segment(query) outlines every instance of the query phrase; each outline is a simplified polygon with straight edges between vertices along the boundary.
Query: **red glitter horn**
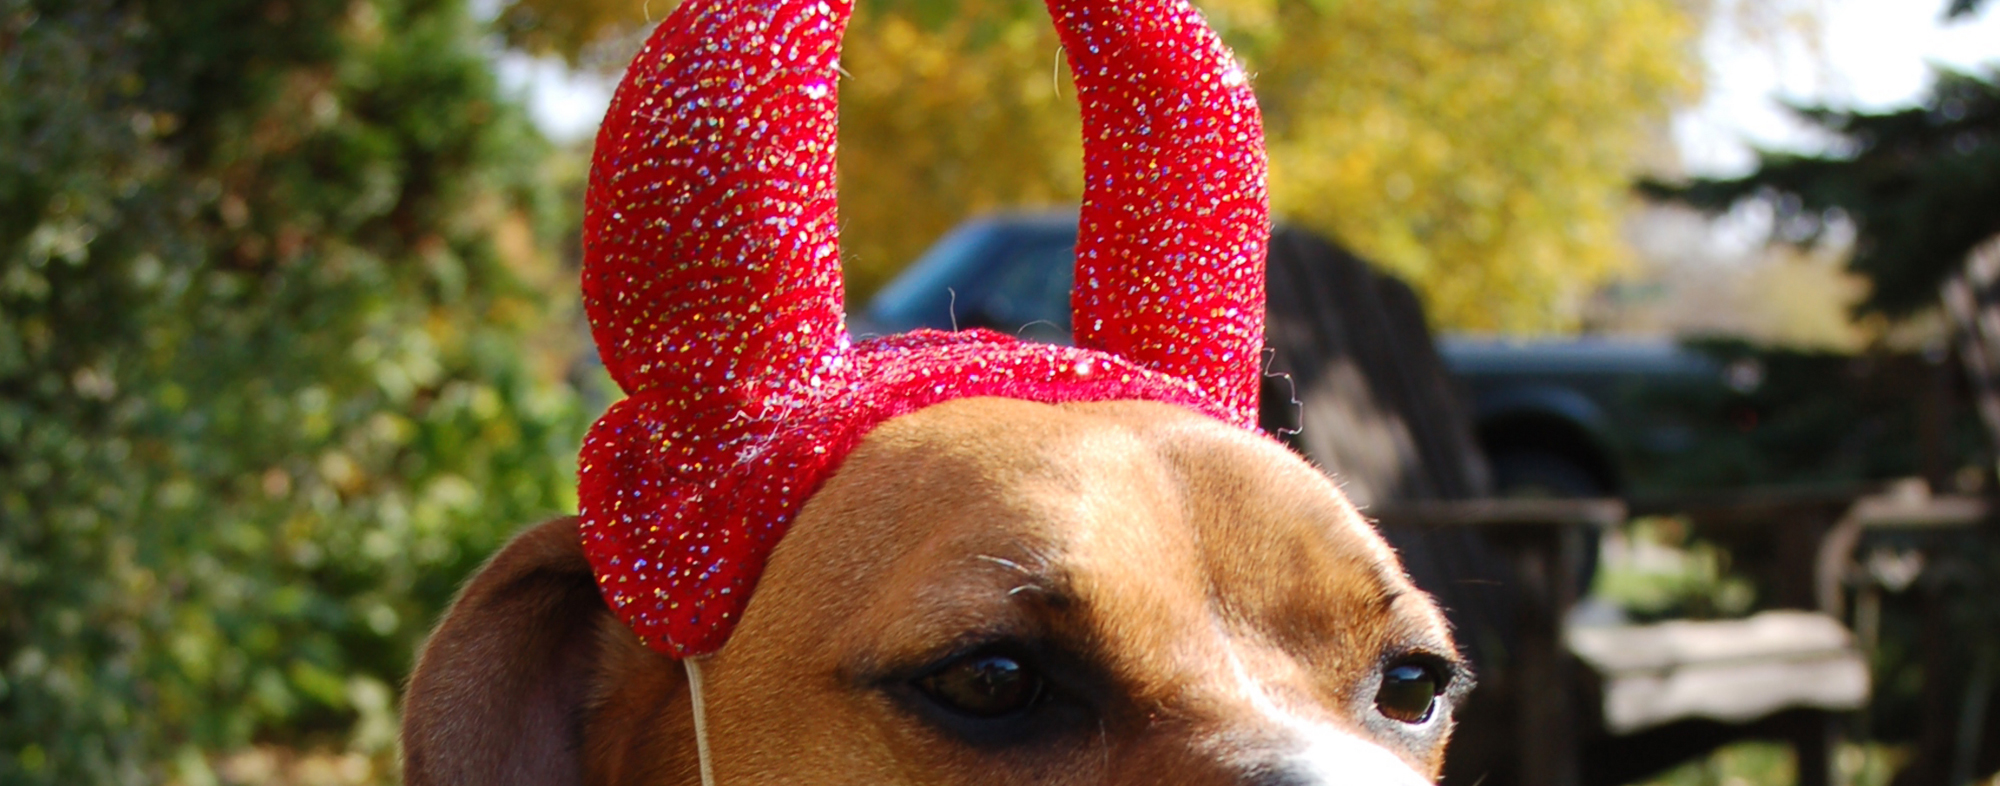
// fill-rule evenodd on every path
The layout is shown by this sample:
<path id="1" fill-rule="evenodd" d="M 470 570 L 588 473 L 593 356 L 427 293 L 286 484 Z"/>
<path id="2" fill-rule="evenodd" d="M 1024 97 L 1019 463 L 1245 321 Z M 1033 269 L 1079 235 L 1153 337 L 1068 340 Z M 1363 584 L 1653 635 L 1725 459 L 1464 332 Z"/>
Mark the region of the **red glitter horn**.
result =
<path id="1" fill-rule="evenodd" d="M 1072 301 L 1076 343 L 1124 356 L 1153 369 L 1191 379 L 1230 409 L 1232 423 L 1251 429 L 1257 425 L 1259 364 L 1264 336 L 1265 260 L 1269 230 L 1266 161 L 1260 117 L 1244 71 L 1196 11 L 1181 0 L 1047 0 L 1078 84 L 1084 132 L 1085 181 Z"/>
<path id="2" fill-rule="evenodd" d="M 688 0 L 662 24 L 630 66 L 600 130 L 586 200 L 582 291 L 600 356 L 628 398 L 614 405 L 586 436 L 579 465 L 580 530 L 602 592 L 619 617 L 652 648 L 676 657 L 703 655 L 721 647 L 743 612 L 772 548 L 810 496 L 873 427 L 898 415 L 959 397 L 998 396 L 1050 403 L 1130 399 L 1175 404 L 1253 429 L 1263 304 L 1263 251 L 1268 231 L 1261 129 L 1253 97 L 1228 51 L 1183 0 L 1049 0 L 1079 83 L 1086 130 L 1087 182 L 1074 302 L 1079 348 L 1036 344 L 984 330 L 913 333 L 850 345 L 842 320 L 834 199 L 837 49 L 851 6 L 849 0 L 781 0 L 771 3 Z"/>

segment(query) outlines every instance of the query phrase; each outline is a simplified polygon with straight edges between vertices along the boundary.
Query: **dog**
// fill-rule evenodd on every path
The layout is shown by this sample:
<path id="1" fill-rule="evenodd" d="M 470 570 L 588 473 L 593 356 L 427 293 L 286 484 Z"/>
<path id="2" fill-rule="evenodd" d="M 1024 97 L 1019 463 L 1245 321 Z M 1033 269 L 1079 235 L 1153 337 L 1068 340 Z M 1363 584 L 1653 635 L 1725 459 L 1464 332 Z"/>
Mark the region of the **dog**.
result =
<path id="1" fill-rule="evenodd" d="M 1325 476 L 1277 444 L 1169 406 L 1146 402 L 1051 405 L 981 397 L 942 404 L 887 422 L 869 436 L 807 506 L 775 554 L 733 641 L 709 663 L 709 732 L 720 783 L 903 784 L 1419 784 L 1438 774 L 1454 705 L 1471 685 L 1438 610 L 1405 579 L 1392 552 Z M 569 518 L 524 533 L 475 577 L 427 646 L 406 700 L 404 739 L 412 786 L 435 784 L 699 784 L 688 684 L 674 662 L 643 646 L 604 607 Z"/>
<path id="2" fill-rule="evenodd" d="M 689 0 L 672 14 L 633 63 L 600 132 L 586 205 L 584 295 L 601 358 L 627 394 L 590 430 L 580 459 L 580 513 L 522 533 L 472 578 L 423 649 L 404 700 L 403 752 L 406 784 L 1186 784 L 1411 786 L 1433 782 L 1471 677 L 1434 602 L 1408 580 L 1392 551 L 1325 475 L 1255 428 L 1267 212 L 1260 122 L 1242 70 L 1184 0 L 1049 0 L 1085 105 L 1086 175 L 1076 279 L 1077 347 L 1039 346 L 979 329 L 852 342 L 841 325 L 831 180 L 837 47 L 849 8 L 842 0 Z"/>

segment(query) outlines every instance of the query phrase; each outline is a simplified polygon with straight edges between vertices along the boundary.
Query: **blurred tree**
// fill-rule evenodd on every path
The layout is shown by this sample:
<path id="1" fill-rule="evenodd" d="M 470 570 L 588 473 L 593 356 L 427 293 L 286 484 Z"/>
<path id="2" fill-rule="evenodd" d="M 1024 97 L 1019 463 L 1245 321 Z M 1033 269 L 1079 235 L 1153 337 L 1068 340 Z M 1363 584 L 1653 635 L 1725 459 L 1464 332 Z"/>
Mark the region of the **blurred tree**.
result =
<path id="1" fill-rule="evenodd" d="M 1814 243 L 1832 228 L 1851 226 L 1857 235 L 1849 267 L 1872 282 L 1870 294 L 1857 305 L 1863 311 L 1899 317 L 1935 304 L 1943 277 L 1962 266 L 1974 245 L 2000 230 L 2000 118 L 2000 68 L 1983 75 L 1943 72 L 1918 106 L 1878 114 L 1817 107 L 1796 108 L 1803 120 L 1841 140 L 1827 156 L 1765 151 L 1756 170 L 1740 178 L 1698 180 L 1684 184 L 1645 183 L 1646 193 L 1719 212 L 1751 199 L 1770 205 L 1777 219 L 1775 239 L 1794 244 Z"/>
<path id="2" fill-rule="evenodd" d="M 1474 0 L 1450 5 L 1322 0 L 1215 0 L 1198 4 L 1251 68 L 1268 119 L 1274 204 L 1281 217 L 1320 229 L 1408 278 L 1427 296 L 1432 316 L 1450 327 L 1546 331 L 1571 325 L 1581 299 L 1621 263 L 1620 219 L 1637 162 L 1664 112 L 1692 94 L 1694 11 L 1678 0 Z M 1035 0 L 861 0 L 846 42 L 842 104 L 842 222 L 851 293 L 865 296 L 953 224 L 972 213 L 1011 205 L 1072 201 L 1081 193 L 1077 110 L 1047 14 Z M 501 15 L 514 41 L 572 57 L 664 14 L 667 0 L 645 9 L 624 0 L 518 0 Z"/>
<path id="3" fill-rule="evenodd" d="M 1820 107 L 1793 107 L 1802 119 L 1836 140 L 1825 155 L 1763 151 L 1757 168 L 1744 177 L 1641 184 L 1644 193 L 1719 213 L 1753 201 L 1769 208 L 1775 219 L 1772 241 L 1806 247 L 1852 231 L 1854 247 L 1846 265 L 1871 283 L 1856 310 L 1895 319 L 1937 305 L 1942 280 L 1965 267 L 1970 250 L 2000 230 L 2000 66 L 1983 74 L 1943 72 L 1915 106 L 1876 113 Z M 1966 713 L 1993 705 L 2000 631 L 1992 598 L 2000 572 L 2000 553 L 1979 540 L 1937 557 L 1924 574 L 1929 590 L 1886 596 L 1880 619 L 1882 645 L 1872 659 L 1878 693 L 1871 700 L 1869 728 L 1880 740 L 1917 745 L 1893 783 L 1967 782 L 1992 773 L 1992 741 L 1932 734 L 1926 713 Z M 1809 422 L 1811 405 L 1788 410 L 1793 425 L 1867 436 L 1868 421 L 1840 411 L 1820 423 Z M 1971 457 L 1986 451 L 1979 428 L 1961 421 L 1948 428 L 1947 456 Z M 1918 597 L 1946 598 L 1941 620 L 1950 634 L 1934 642 L 1915 628 L 1939 625 L 1935 611 L 1911 607 Z M 1947 20 L 1965 17 L 1983 5 L 1982 0 L 1951 0 L 1944 11 Z M 1819 386 L 1842 394 L 1825 402 L 1848 407 L 1856 397 L 1851 385 Z M 1919 692 L 1940 685 L 1938 695 L 1952 697 L 1950 707 L 1927 706 Z M 1978 484 L 1991 483 L 1990 464 Z M 1978 722 L 1961 731 L 1978 734 Z M 1875 451 L 1870 459 L 1895 459 Z M 1894 429 L 1909 434 L 1914 423 Z"/>
<path id="4" fill-rule="evenodd" d="M 1241 51 L 1255 68 L 1272 133 L 1274 203 L 1281 213 L 1330 232 L 1405 277 L 1423 293 L 1435 321 L 1454 328 L 1517 331 L 1572 327 L 1584 298 L 1623 265 L 1622 221 L 1628 185 L 1669 108 L 1693 96 L 1695 16 L 1672 0 L 1475 0 L 1441 8 L 1428 3 L 1292 2 L 1288 0 L 1238 0 L 1268 6 L 1274 18 L 1256 25 Z"/>
<path id="5" fill-rule="evenodd" d="M 208 783 L 211 755 L 256 740 L 390 750 L 394 691 L 420 638 L 466 572 L 516 527 L 573 505 L 571 465 L 585 419 L 568 375 L 578 347 L 571 283 L 547 240 L 572 219 L 552 199 L 542 142 L 517 108 L 499 100 L 480 37 L 461 0 L 0 0 L 0 643 L 0 784 Z"/>

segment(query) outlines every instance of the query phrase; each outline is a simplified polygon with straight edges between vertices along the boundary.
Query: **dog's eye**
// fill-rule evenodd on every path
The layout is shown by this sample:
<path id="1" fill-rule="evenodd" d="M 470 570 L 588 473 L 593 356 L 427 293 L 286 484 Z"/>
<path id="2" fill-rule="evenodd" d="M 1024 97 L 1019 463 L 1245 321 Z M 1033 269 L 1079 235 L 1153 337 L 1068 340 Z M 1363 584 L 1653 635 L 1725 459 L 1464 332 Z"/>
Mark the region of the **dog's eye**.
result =
<path id="1" fill-rule="evenodd" d="M 1438 695 L 1443 690 L 1443 681 L 1434 668 L 1420 663 L 1402 662 L 1390 666 L 1384 670 L 1376 696 L 1376 707 L 1383 716 L 1407 724 L 1422 724 L 1430 718 Z"/>
<path id="2" fill-rule="evenodd" d="M 961 657 L 916 680 L 915 685 L 923 694 L 944 707 L 966 715 L 981 718 L 995 718 L 1019 712 L 1033 705 L 1043 692 L 1043 682 L 1040 676 L 1016 659 L 1003 654 L 983 652 Z"/>

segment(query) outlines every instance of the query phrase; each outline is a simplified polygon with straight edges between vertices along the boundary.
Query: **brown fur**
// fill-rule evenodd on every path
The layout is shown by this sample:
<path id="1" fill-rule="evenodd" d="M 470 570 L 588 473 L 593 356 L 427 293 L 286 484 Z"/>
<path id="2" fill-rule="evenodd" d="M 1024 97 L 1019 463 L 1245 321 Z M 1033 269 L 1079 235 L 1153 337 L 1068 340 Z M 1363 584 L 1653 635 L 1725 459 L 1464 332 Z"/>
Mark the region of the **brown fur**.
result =
<path id="1" fill-rule="evenodd" d="M 1290 712 L 1377 743 L 1434 778 L 1450 724 L 1446 718 L 1417 732 L 1374 714 L 1373 686 L 1386 657 L 1422 652 L 1457 670 L 1449 633 L 1431 601 L 1405 580 L 1392 554 L 1326 478 L 1275 443 L 1170 406 L 1135 402 L 1051 406 L 1001 399 L 970 399 L 932 407 L 881 425 L 812 499 L 773 554 L 754 600 L 727 646 L 706 661 L 709 738 L 720 783 L 1010 783 L 1171 784 L 1290 783 L 1263 765 L 1290 743 L 1240 688 L 1246 673 Z M 598 600 L 568 518 L 524 533 L 474 579 L 425 649 L 406 699 L 404 739 L 410 784 L 698 784 L 686 683 L 680 665 L 639 645 Z M 979 639 L 997 637 L 1045 646 L 1064 700 L 1039 717 L 1032 741 L 975 741 L 953 731 L 909 686 L 910 676 Z M 1461 672 L 1446 702 L 1467 687 Z"/>

